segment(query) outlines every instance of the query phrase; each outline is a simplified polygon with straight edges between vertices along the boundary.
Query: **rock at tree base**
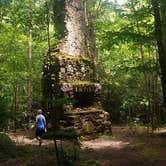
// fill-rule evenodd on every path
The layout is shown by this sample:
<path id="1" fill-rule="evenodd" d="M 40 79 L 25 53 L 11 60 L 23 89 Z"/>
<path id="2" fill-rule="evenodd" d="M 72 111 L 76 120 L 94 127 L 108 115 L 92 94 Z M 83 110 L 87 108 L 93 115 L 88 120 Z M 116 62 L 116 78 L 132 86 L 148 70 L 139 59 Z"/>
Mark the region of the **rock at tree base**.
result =
<path id="1" fill-rule="evenodd" d="M 71 127 L 74 126 L 74 129 L 80 134 L 87 135 L 99 133 L 104 134 L 110 134 L 111 132 L 111 124 L 110 117 L 109 113 L 106 112 L 99 108 L 93 107 L 89 107 L 87 108 L 77 108 L 72 110 L 72 112 L 66 112 L 65 114 L 68 118 L 69 116 L 67 123 L 66 122 L 66 127 L 71 126 Z"/>
<path id="2" fill-rule="evenodd" d="M 94 72 L 94 68 L 93 64 L 90 59 L 83 56 L 72 56 L 53 51 L 54 52 L 49 52 L 45 60 L 43 72 L 43 78 L 42 80 L 43 84 L 43 88 L 44 104 L 47 111 L 50 111 L 51 115 L 52 121 L 60 121 L 60 127 L 73 127 L 80 133 L 84 135 L 88 134 L 101 133 L 111 133 L 111 125 L 110 121 L 109 114 L 101 109 L 93 107 L 96 103 L 99 103 L 99 99 L 101 91 L 101 85 L 95 81 Z M 65 100 L 58 100 L 63 99 Z"/>

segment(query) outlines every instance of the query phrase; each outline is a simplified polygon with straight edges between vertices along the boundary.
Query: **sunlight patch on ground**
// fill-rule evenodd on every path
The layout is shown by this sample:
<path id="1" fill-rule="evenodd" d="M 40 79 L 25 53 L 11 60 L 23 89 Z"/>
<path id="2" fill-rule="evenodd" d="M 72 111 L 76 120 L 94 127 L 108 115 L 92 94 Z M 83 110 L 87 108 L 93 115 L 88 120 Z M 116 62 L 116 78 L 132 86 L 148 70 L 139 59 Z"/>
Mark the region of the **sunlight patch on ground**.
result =
<path id="1" fill-rule="evenodd" d="M 27 145 L 25 144 L 30 145 L 37 145 L 39 144 L 36 138 L 35 139 L 35 135 L 34 133 L 32 137 L 29 132 L 28 134 L 23 132 L 15 132 L 17 133 L 13 132 L 7 132 L 9 133 L 5 133 L 9 136 L 9 138 L 15 142 L 16 144 L 23 145 Z M 52 141 L 48 140 L 43 140 L 43 145 L 47 145 L 52 144 Z M 29 136 L 26 135 L 30 134 L 29 135 Z"/>
<path id="2" fill-rule="evenodd" d="M 126 141 L 127 142 L 121 141 L 107 140 L 103 140 L 98 139 L 90 141 L 85 141 L 82 143 L 83 147 L 83 148 L 87 148 L 88 146 L 88 148 L 97 149 L 108 147 L 119 149 L 121 149 L 130 144 L 130 143 Z"/>

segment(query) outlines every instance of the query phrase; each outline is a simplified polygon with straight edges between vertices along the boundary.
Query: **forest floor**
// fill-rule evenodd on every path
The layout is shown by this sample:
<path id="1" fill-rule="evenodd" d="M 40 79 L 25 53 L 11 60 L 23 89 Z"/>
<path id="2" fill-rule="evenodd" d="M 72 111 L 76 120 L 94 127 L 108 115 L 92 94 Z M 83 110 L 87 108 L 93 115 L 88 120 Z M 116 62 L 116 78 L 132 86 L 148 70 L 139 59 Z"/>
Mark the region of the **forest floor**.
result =
<path id="1" fill-rule="evenodd" d="M 166 166 L 166 128 L 161 129 L 156 131 L 153 135 L 148 135 L 145 128 L 140 127 L 135 129 L 129 129 L 129 127 L 123 126 L 112 126 L 113 136 L 103 135 L 93 140 L 81 141 L 80 159 L 81 163 L 75 166 Z M 0 166 L 6 166 L 10 165 L 15 166 L 39 166 L 56 166 L 56 158 L 53 141 L 44 141 L 42 147 L 38 147 L 38 141 L 33 137 L 33 133 L 26 131 L 18 131 L 16 132 L 8 132 L 7 134 L 8 138 L 16 142 L 17 147 L 12 144 L 5 147 L 0 144 Z M 68 164 L 64 166 L 69 166 Z"/>
<path id="2" fill-rule="evenodd" d="M 113 130 L 113 135 L 112 137 L 106 136 L 102 136 L 99 138 L 94 140 L 88 141 L 83 142 L 84 147 L 91 148 L 91 152 L 86 156 L 89 158 L 93 158 L 99 166 L 166 166 L 166 129 L 161 129 L 155 132 L 153 136 L 148 135 L 147 132 L 145 128 L 130 129 L 127 127 L 119 126 L 115 126 L 111 129 Z"/>

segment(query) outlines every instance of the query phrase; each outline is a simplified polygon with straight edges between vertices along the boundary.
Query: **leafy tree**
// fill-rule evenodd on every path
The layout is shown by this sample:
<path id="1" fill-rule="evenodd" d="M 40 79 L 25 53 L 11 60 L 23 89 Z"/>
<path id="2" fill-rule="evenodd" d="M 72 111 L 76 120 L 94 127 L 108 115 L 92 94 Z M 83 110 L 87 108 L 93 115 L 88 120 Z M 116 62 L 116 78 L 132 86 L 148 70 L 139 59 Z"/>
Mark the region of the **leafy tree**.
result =
<path id="1" fill-rule="evenodd" d="M 161 107 L 161 97 L 161 91 L 160 87 L 158 59 L 156 56 L 156 49 L 154 33 L 154 25 L 151 7 L 149 1 L 134 1 L 130 0 L 125 6 L 120 6 L 116 4 L 105 1 L 102 2 L 100 11 L 101 15 L 95 20 L 95 27 L 97 39 L 97 44 L 99 52 L 99 61 L 100 63 L 102 83 L 107 87 L 105 91 L 110 93 L 109 98 L 103 100 L 108 103 L 109 107 L 108 110 L 112 113 L 113 117 L 119 117 L 123 116 L 124 121 L 128 117 L 130 119 L 138 117 L 142 121 L 152 125 L 160 123 L 160 117 L 158 116 L 162 110 Z"/>

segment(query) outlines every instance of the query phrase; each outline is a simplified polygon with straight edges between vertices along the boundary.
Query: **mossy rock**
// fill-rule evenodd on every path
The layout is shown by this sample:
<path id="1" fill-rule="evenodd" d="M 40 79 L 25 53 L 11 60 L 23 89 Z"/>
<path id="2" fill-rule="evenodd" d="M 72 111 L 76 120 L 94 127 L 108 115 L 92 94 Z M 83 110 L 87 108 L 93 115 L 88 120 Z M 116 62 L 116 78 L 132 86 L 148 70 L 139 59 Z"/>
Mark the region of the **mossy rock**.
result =
<path id="1" fill-rule="evenodd" d="M 84 133 L 86 134 L 95 133 L 95 127 L 91 121 L 87 121 L 83 123 L 82 128 Z"/>
<path id="2" fill-rule="evenodd" d="M 86 61 L 90 62 L 92 60 L 86 56 L 71 55 L 63 53 L 57 52 L 52 52 L 48 54 L 52 57 L 54 57 L 60 59 L 66 60 L 79 61 Z"/>

